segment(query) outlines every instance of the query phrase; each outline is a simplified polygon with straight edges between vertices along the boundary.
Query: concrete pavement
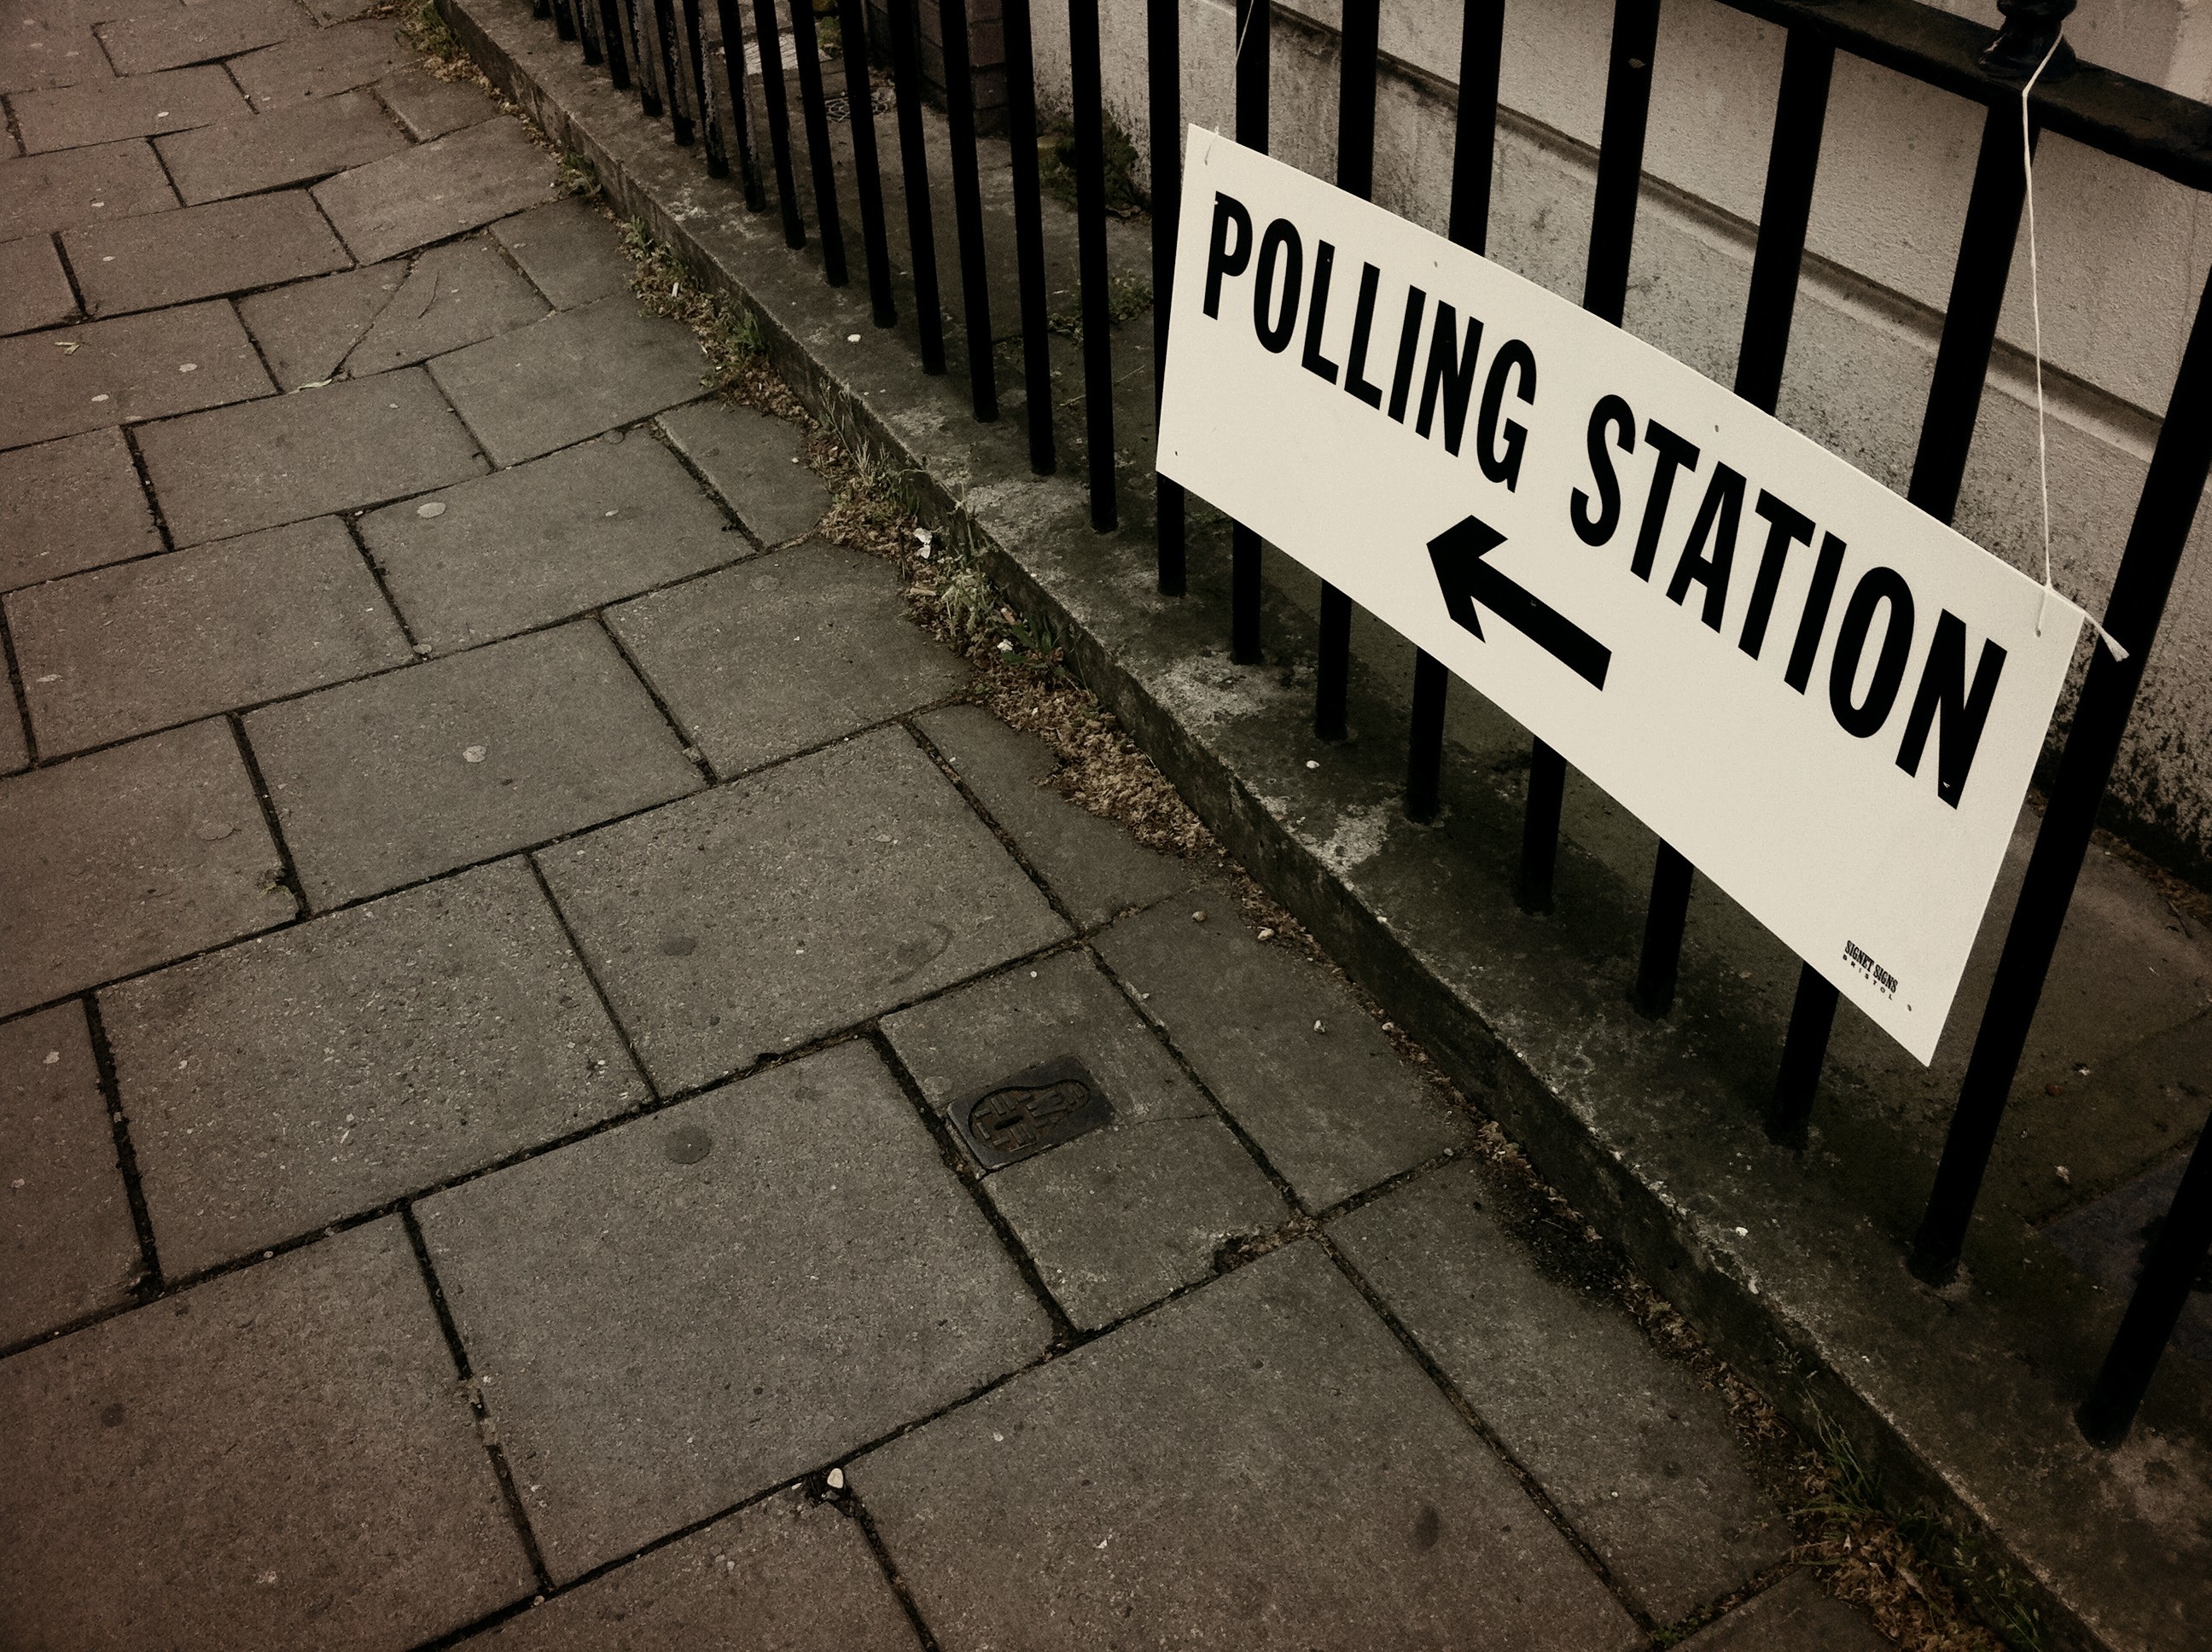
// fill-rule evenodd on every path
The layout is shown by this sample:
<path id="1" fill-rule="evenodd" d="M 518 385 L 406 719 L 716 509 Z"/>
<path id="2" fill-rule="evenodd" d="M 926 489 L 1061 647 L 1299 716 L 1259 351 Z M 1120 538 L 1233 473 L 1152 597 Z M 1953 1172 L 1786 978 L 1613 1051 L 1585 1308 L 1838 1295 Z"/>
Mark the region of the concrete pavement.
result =
<path id="1" fill-rule="evenodd" d="M 963 700 L 969 668 L 906 617 L 894 568 L 817 532 L 829 499 L 791 425 L 707 396 L 696 341 L 632 300 L 614 225 L 554 191 L 555 160 L 471 88 L 426 77 L 386 18 L 281 0 L 33 0 L 0 16 L 9 155 L 0 163 L 0 570 L 12 692 L 0 738 L 0 1642 L 36 1647 L 1354 1646 L 1632 1649 L 1702 1625 L 1714 1648 L 1875 1646 L 1864 1618 L 1806 1591 L 1774 1489 L 1712 1390 L 1510 1233 L 1488 1195 L 1474 1130 L 1322 966 L 1244 926 L 1231 895 L 1037 786 L 1050 754 Z M 1038 1064 L 1073 1059 L 1110 1121 L 989 1173 L 961 1141 L 983 1104 L 1042 1108 Z"/>

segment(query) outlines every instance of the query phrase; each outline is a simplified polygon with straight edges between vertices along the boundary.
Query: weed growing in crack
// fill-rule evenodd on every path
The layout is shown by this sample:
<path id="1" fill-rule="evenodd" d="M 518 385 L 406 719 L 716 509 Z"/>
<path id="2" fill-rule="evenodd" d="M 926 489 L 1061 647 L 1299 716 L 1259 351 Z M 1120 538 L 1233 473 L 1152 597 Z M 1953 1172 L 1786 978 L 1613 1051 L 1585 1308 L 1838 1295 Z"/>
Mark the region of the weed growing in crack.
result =
<path id="1" fill-rule="evenodd" d="M 1153 293 L 1150 285 L 1122 276 L 1113 281 L 1108 304 L 1109 321 L 1115 325 L 1123 325 L 1146 312 L 1153 303 Z M 1066 310 L 1050 313 L 1047 319 L 1047 331 L 1080 343 L 1085 335 L 1083 315 L 1079 304 Z"/>
<path id="2" fill-rule="evenodd" d="M 434 73 L 441 68 L 456 65 L 465 66 L 460 72 L 438 75 L 441 79 L 471 78 L 477 73 L 476 67 L 449 27 L 435 0 L 411 0 L 401 14 L 400 32 L 409 45 L 432 62 L 424 64 Z"/>
<path id="3" fill-rule="evenodd" d="M 556 167 L 556 187 L 563 195 L 597 200 L 603 191 L 594 163 L 586 155 L 572 151 L 562 154 Z"/>
<path id="4" fill-rule="evenodd" d="M 1826 1413 L 1816 1413 L 1817 1444 L 1802 1449 L 1798 1466 L 1805 1503 L 1791 1511 L 1800 1540 L 1794 1553 L 1799 1564 L 1820 1570 L 1831 1593 L 1867 1606 L 1883 1632 L 1915 1652 L 1997 1652 L 2001 1647 L 2041 1652 L 2045 1643 L 2039 1619 L 2008 1569 L 1989 1562 L 1957 1542 L 1938 1521 L 1917 1510 L 1888 1511 L 1880 1475 L 1860 1457 L 1846 1435 Z M 1970 1584 L 1996 1619 L 1994 1631 L 1969 1618 L 1948 1578 Z"/>
<path id="5" fill-rule="evenodd" d="M 1138 156 L 1133 142 L 1109 112 L 1104 118 L 1102 148 L 1105 206 L 1109 216 L 1127 220 L 1145 217 L 1150 203 L 1139 181 Z M 1072 212 L 1078 208 L 1078 147 L 1072 125 L 1048 120 L 1038 141 L 1040 179 L 1044 188 Z"/>
<path id="6" fill-rule="evenodd" d="M 665 245 L 656 239 L 642 220 L 630 219 L 620 228 L 623 247 L 633 261 L 632 291 L 648 311 L 684 323 L 694 331 L 711 367 L 702 380 L 703 387 L 727 393 L 737 393 L 748 380 L 772 374 L 768 367 L 765 341 L 757 316 L 744 305 L 702 282 Z M 736 398 L 758 404 L 758 398 L 738 393 Z"/>

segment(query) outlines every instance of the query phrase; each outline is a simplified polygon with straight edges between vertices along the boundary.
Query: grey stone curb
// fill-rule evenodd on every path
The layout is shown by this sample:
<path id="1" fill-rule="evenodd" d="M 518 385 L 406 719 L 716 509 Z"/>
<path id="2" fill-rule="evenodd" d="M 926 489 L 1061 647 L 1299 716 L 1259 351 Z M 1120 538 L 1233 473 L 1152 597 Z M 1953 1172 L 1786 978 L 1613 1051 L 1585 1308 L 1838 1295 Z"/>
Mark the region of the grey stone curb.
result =
<path id="1" fill-rule="evenodd" d="M 1521 915 L 1510 894 L 1519 814 L 1487 763 L 1448 750 L 1445 823 L 1423 831 L 1401 817 L 1403 709 L 1356 669 L 1350 743 L 1325 747 L 1310 734 L 1310 675 L 1228 665 L 1225 610 L 1194 524 L 1190 598 L 1170 603 L 1153 592 L 1150 533 L 1091 531 L 1071 410 L 1061 412 L 1061 475 L 1030 475 L 1018 401 L 988 427 L 969 417 L 960 361 L 940 380 L 922 377 L 909 333 L 873 327 L 858 258 L 851 286 L 827 288 L 813 254 L 786 252 L 774 215 L 746 216 L 733 183 L 715 179 L 516 0 L 439 0 L 451 26 L 494 81 L 564 150 L 589 158 L 615 210 L 643 222 L 699 275 L 757 314 L 773 361 L 808 409 L 856 450 L 897 468 L 921 516 L 969 546 L 1017 607 L 1054 626 L 1078 671 L 1234 853 L 1502 1125 L 1732 1364 L 1752 1377 L 1809 1439 L 1839 1434 L 1888 1486 L 1891 1503 L 1932 1512 L 1970 1558 L 1959 1579 L 1992 1622 L 2031 1607 L 2045 1644 L 2115 1652 L 2179 1645 L 2212 1624 L 2212 1540 L 2185 1512 L 2205 1461 L 2206 1382 L 2185 1361 L 2169 1360 L 2147 1426 L 2124 1452 L 2104 1456 L 2081 1443 L 2068 1413 L 2118 1309 L 2064 1269 L 2027 1266 L 2001 1282 L 1982 1258 L 2043 1244 L 1981 1222 L 1970 1260 L 1990 1287 L 1936 1294 L 1906 1275 L 1894 1212 L 1875 1218 L 1804 1157 L 1770 1145 L 1756 1122 L 1779 1032 L 1744 1027 L 1735 969 L 1692 953 L 1676 1017 L 1645 1023 L 1627 1008 L 1644 894 L 1565 843 L 1556 917 Z M 1310 659 L 1310 626 L 1280 591 L 1267 615 L 1270 661 Z M 2157 1457 L 2180 1460 L 2179 1496 L 2144 1496 L 2144 1467 Z M 1149 470 L 1124 451 L 1123 501 L 1149 507 Z M 1018 380 L 1018 349 L 1003 349 L 1001 394 Z"/>

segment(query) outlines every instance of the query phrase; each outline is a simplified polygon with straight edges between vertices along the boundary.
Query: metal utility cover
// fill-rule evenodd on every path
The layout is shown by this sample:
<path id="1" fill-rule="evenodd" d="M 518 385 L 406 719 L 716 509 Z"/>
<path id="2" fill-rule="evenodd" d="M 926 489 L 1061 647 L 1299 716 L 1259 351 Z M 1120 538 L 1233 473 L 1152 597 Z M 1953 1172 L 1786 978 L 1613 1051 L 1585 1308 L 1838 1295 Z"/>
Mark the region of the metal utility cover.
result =
<path id="1" fill-rule="evenodd" d="M 1113 1108 L 1097 1081 L 1075 1057 L 1062 1056 L 1026 1069 L 955 1101 L 950 1110 L 951 1120 L 973 1157 L 987 1170 L 1014 1163 L 1112 1122 Z"/>

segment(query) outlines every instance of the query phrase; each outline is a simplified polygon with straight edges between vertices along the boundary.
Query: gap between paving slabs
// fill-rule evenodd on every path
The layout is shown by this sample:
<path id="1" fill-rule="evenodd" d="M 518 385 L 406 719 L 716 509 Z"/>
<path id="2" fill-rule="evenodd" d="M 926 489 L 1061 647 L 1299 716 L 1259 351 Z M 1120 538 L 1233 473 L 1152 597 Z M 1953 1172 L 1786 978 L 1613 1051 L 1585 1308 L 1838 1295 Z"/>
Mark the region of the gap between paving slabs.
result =
<path id="1" fill-rule="evenodd" d="M 899 568 L 908 607 L 925 629 L 975 666 L 969 695 L 1010 726 L 1042 737 L 1058 763 L 1044 783 L 1095 814 L 1120 823 L 1141 842 L 1208 867 L 1263 940 L 1291 947 L 1323 963 L 1376 1020 L 1400 1053 L 1462 1109 L 1474 1110 L 1425 1053 L 1326 954 L 1306 930 L 1232 859 L 1162 774 L 1074 674 L 1066 640 L 1048 622 L 1026 619 L 991 581 L 973 544 L 922 529 L 915 507 L 927 505 L 926 477 L 878 460 L 825 428 L 780 374 L 757 316 L 682 260 L 640 217 L 622 222 L 602 197 L 596 167 L 583 155 L 564 156 L 564 177 L 604 207 L 637 266 L 633 290 L 648 307 L 691 325 L 714 367 L 707 382 L 728 398 L 792 421 L 806 433 L 805 458 L 834 493 L 820 538 L 890 557 Z M 1840 1431 L 1825 1428 L 1817 1448 L 1800 1440 L 1766 1400 L 1709 1349 L 1676 1309 L 1632 1271 L 1559 1192 L 1543 1182 L 1495 1122 L 1485 1121 L 1471 1150 L 1493 1198 L 1490 1206 L 1549 1272 L 1619 1304 L 1656 1345 L 1722 1397 L 1765 1491 L 1793 1517 L 1796 1564 L 1813 1567 L 1838 1596 L 1866 1605 L 1891 1638 L 1926 1652 L 1996 1647 L 1999 1640 L 1967 1615 L 1935 1568 L 1881 1509 L 1877 1485 Z M 1299 1216 L 1273 1233 L 1224 1246 L 1220 1265 L 1237 1267 L 1319 1226 Z M 2013 1643 L 2035 1645 L 2033 1617 L 2014 1611 Z M 1395 1181 L 1352 1200 L 1356 1207 L 1397 1184 Z"/>

